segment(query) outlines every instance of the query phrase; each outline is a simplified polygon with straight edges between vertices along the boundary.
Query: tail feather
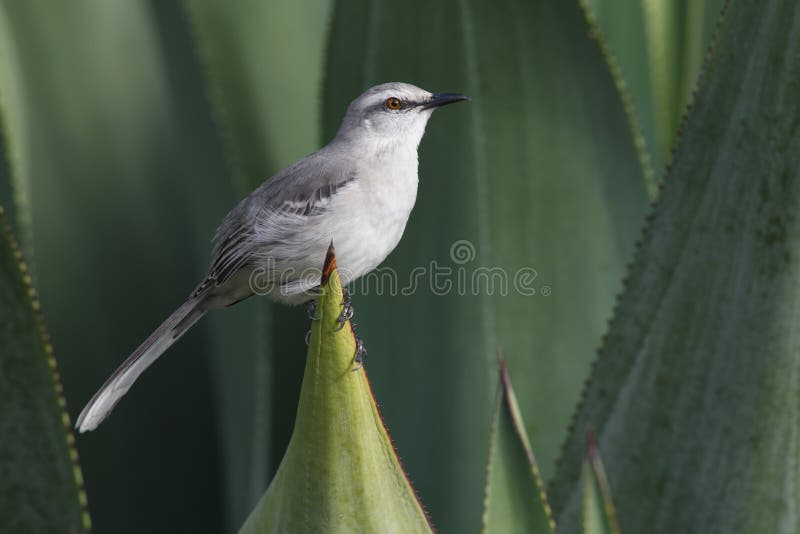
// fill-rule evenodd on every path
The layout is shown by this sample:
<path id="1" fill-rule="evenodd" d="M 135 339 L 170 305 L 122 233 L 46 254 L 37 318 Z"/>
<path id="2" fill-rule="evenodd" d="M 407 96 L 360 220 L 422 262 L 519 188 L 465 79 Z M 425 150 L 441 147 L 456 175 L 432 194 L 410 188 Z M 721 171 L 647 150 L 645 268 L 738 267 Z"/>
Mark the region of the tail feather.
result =
<path id="1" fill-rule="evenodd" d="M 87 404 L 79 415 L 76 426 L 80 433 L 95 429 L 110 413 L 116 404 L 126 393 L 140 375 L 167 349 L 204 315 L 205 311 L 199 298 L 192 297 L 168 317 L 114 372 Z"/>

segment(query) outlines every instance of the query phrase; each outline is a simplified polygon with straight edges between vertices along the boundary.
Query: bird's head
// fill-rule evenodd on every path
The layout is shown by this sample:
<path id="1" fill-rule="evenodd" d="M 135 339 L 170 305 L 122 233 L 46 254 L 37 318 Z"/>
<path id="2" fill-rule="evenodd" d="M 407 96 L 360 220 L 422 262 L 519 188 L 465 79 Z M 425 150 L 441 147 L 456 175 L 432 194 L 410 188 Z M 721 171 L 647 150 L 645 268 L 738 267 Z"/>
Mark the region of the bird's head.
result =
<path id="1" fill-rule="evenodd" d="M 432 93 L 410 84 L 395 82 L 374 86 L 355 99 L 349 106 L 338 135 L 363 142 L 369 140 L 384 146 L 400 145 L 417 147 L 421 139 L 428 121 L 434 109 L 452 103 L 469 99 L 465 95 L 454 93 Z"/>

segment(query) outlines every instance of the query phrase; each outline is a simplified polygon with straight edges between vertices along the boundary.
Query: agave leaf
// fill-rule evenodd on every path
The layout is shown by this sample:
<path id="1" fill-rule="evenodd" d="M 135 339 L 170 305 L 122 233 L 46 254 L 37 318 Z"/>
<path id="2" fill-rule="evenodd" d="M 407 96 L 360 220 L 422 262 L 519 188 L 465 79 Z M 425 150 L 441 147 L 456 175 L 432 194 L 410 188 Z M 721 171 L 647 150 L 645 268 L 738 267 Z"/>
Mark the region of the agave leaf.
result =
<path id="1" fill-rule="evenodd" d="M 614 483 L 614 496 L 622 531 L 660 533 L 752 532 L 797 533 L 796 503 L 798 412 L 798 346 L 797 337 L 800 267 L 800 134 L 800 14 L 793 0 L 771 0 L 764 2 L 730 2 L 701 85 L 683 128 L 671 171 L 666 180 L 576 419 L 549 495 L 563 533 L 579 532 L 580 469 L 571 461 L 584 445 L 580 429 L 593 420 L 609 477 Z"/>
<path id="2" fill-rule="evenodd" d="M 18 71 L 15 80 L 23 90 L 22 111 L 28 130 L 9 134 L 13 140 L 23 135 L 28 148 L 21 153 L 28 170 L 23 178 L 33 200 L 29 203 L 36 254 L 35 278 L 54 341 L 59 350 L 66 397 L 74 416 L 109 374 L 186 296 L 208 266 L 209 241 L 216 225 L 236 199 L 200 88 L 202 77 L 193 59 L 187 27 L 168 10 L 178 11 L 174 3 L 120 2 L 93 0 L 60 4 L 34 0 L 2 3 L 9 21 Z M 221 530 L 220 473 L 212 388 L 208 325 L 214 317 L 195 328 L 144 376 L 98 431 L 77 438 L 97 531 L 142 532 L 157 524 L 166 531 Z M 239 325 L 243 340 L 254 329 L 245 314 Z M 229 367 L 238 369 L 238 349 L 229 345 Z M 242 391 L 246 391 L 248 375 L 243 376 Z"/>
<path id="3" fill-rule="evenodd" d="M 343 295 L 332 244 L 323 269 L 321 294 L 312 326 L 304 377 L 294 430 L 286 453 L 270 486 L 242 528 L 242 533 L 287 532 L 394 532 L 403 533 L 432 532 L 427 518 L 400 464 L 379 412 L 363 367 L 356 370 L 353 359 L 356 345 L 350 322 L 340 329 L 338 320 L 343 308 Z"/>
<path id="4" fill-rule="evenodd" d="M 504 360 L 501 355 L 499 362 L 500 378 L 491 434 L 483 517 L 483 533 L 555 533 L 555 526 L 539 472 Z"/>
<path id="5" fill-rule="evenodd" d="M 240 194 L 247 193 L 278 169 L 318 148 L 320 133 L 320 107 L 319 88 L 321 83 L 326 29 L 331 1 L 295 2 L 290 0 L 252 1 L 232 3 L 219 0 L 183 0 L 194 30 L 196 44 L 205 69 L 207 84 L 218 122 L 225 135 L 230 159 L 234 168 Z"/>
<path id="6" fill-rule="evenodd" d="M 670 158 L 670 153 L 675 141 L 679 122 L 692 96 L 724 0 L 644 0 L 637 2 L 622 0 L 588 0 L 587 3 L 597 18 L 599 27 L 607 39 L 611 51 L 620 66 L 622 77 L 630 90 L 637 117 L 641 122 L 656 172 L 660 171 Z"/>
<path id="7" fill-rule="evenodd" d="M 361 333 L 376 354 L 401 353 L 403 358 L 374 358 L 370 363 L 371 378 L 388 401 L 383 412 L 435 523 L 445 531 L 466 532 L 478 525 L 496 376 L 495 349 L 500 341 L 516 374 L 518 398 L 545 479 L 552 471 L 554 457 L 610 311 L 646 207 L 645 183 L 628 119 L 594 34 L 577 3 L 552 0 L 482 2 L 409 0 L 401 9 L 387 2 L 337 1 L 333 17 L 325 85 L 324 132 L 332 136 L 349 101 L 372 83 L 406 80 L 433 91 L 460 91 L 473 99 L 435 112 L 421 145 L 419 198 L 401 243 L 379 272 L 351 285 L 358 298 Z M 505 293 L 497 279 L 489 290 L 487 268 L 507 281 Z"/>
<path id="8" fill-rule="evenodd" d="M 583 534 L 621 534 L 616 517 L 616 512 L 612 501 L 610 488 L 602 461 L 594 439 L 593 429 L 587 432 L 587 448 L 582 470 L 583 495 L 582 510 Z"/>
<path id="9" fill-rule="evenodd" d="M 19 215 L 17 222 L 20 231 L 29 232 L 27 196 L 23 178 L 27 178 L 24 154 L 25 122 L 20 104 L 21 93 L 17 78 L 18 68 L 9 22 L 0 3 L 0 324 L 0 496 L 0 532 L 90 532 L 92 527 L 80 465 L 53 348 L 43 322 L 40 303 L 20 247 L 13 234 L 11 223 L 2 203 L 14 197 Z"/>
<path id="10" fill-rule="evenodd" d="M 0 497 L 0 532 L 89 532 L 91 526 L 83 480 L 53 350 L 41 319 L 39 302 L 21 253 L 13 237 L 4 209 L 0 205 Z M 0 179 L 7 179 L 5 169 L 0 169 Z"/>
<path id="11" fill-rule="evenodd" d="M 2 135 L 5 148 L 2 154 L 4 161 L 0 161 L 10 176 L 0 182 L 0 203 L 5 206 L 7 216 L 20 239 L 26 256 L 30 261 L 32 257 L 32 242 L 30 212 L 29 175 L 26 138 L 28 130 L 24 102 L 25 94 L 20 82 L 20 67 L 17 62 L 16 46 L 13 37 L 13 31 L 3 4 L 0 1 L 0 123 L 4 128 Z"/>

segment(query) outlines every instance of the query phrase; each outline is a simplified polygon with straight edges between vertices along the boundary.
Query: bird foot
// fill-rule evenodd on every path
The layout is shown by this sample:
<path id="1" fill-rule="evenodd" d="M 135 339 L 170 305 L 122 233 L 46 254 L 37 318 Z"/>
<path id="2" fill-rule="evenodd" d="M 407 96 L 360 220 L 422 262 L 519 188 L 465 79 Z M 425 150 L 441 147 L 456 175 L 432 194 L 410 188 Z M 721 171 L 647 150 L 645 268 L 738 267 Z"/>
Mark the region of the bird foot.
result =
<path id="1" fill-rule="evenodd" d="M 355 366 L 351 371 L 358 371 L 365 364 L 367 357 L 367 351 L 365 347 L 362 339 L 355 335 L 356 345 L 356 349 L 354 354 L 354 358 Z"/>
<path id="2" fill-rule="evenodd" d="M 309 319 L 313 321 L 319 320 L 319 316 L 316 315 L 317 303 L 316 299 L 308 302 L 307 307 L 307 314 Z"/>
<path id="3" fill-rule="evenodd" d="M 341 330 L 347 322 L 352 318 L 354 314 L 354 310 L 352 304 L 352 297 L 348 289 L 344 287 L 343 292 L 343 308 L 337 320 L 338 324 L 337 331 Z"/>

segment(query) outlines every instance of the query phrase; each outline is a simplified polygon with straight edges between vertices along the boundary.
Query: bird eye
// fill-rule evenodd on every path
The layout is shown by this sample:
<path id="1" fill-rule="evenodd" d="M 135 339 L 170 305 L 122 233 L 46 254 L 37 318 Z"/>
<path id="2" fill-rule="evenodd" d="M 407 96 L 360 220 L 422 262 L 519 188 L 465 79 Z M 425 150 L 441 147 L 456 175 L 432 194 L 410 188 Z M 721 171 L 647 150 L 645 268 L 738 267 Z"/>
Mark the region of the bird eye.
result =
<path id="1" fill-rule="evenodd" d="M 393 110 L 399 110 L 401 107 L 401 102 L 398 98 L 394 97 L 391 97 L 386 100 L 385 104 L 388 109 Z"/>

